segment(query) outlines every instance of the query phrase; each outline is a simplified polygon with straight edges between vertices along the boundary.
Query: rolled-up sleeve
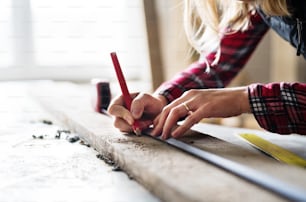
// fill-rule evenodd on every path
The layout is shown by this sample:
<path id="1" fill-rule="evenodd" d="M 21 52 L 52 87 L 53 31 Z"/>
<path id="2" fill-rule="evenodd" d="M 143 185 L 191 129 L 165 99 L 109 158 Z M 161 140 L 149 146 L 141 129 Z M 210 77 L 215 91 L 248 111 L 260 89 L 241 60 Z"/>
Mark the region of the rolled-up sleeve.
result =
<path id="1" fill-rule="evenodd" d="M 248 86 L 249 94 L 249 99 L 252 112 L 260 126 L 265 129 L 272 132 L 282 134 L 288 134 L 295 133 L 305 135 L 306 133 L 306 83 L 287 83 L 283 82 L 281 83 L 259 84 L 253 84 Z"/>
<path id="2" fill-rule="evenodd" d="M 180 73 L 170 80 L 162 84 L 156 91 L 158 93 L 166 98 L 170 102 L 181 96 L 186 91 L 192 89 L 219 88 L 226 87 L 244 66 L 260 41 L 269 28 L 263 21 L 259 15 L 257 14 L 251 17 L 251 25 L 247 31 L 239 31 L 232 34 L 227 34 L 223 36 L 220 43 L 221 55 L 218 63 L 210 67 L 210 71 L 207 71 L 207 64 L 211 64 L 214 60 L 216 56 L 214 52 L 211 53 L 206 56 L 206 62 L 202 61 L 198 61 L 189 66 L 186 70 Z"/>

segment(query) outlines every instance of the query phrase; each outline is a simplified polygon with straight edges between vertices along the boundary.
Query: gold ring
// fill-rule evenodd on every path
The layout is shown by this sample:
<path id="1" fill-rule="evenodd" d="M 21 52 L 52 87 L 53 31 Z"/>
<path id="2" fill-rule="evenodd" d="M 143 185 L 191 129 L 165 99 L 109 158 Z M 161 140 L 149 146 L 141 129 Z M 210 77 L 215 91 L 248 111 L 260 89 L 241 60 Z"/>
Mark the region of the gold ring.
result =
<path id="1" fill-rule="evenodd" d="M 191 111 L 187 104 L 184 102 L 183 105 L 188 112 Z"/>

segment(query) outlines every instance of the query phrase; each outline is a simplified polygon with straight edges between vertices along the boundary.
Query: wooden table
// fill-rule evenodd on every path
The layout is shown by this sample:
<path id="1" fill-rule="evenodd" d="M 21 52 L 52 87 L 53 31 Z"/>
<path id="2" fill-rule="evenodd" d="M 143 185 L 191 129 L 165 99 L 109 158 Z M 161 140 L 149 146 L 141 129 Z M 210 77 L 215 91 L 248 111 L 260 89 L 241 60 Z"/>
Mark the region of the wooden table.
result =
<path id="1" fill-rule="evenodd" d="M 210 164 L 178 150 L 166 144 L 147 137 L 138 137 L 121 134 L 118 130 L 113 127 L 111 119 L 101 114 L 95 113 L 90 103 L 90 86 L 83 86 L 66 83 L 45 82 L 34 85 L 29 85 L 30 95 L 37 101 L 61 123 L 70 130 L 77 133 L 97 151 L 115 162 L 131 177 L 137 181 L 161 200 L 168 201 L 284 201 L 284 199 L 264 189 L 239 178 Z M 285 182 L 306 190 L 306 173 L 304 169 L 280 163 L 262 154 L 237 137 L 237 133 L 250 132 L 267 138 L 276 143 L 293 150 L 305 157 L 305 150 L 306 138 L 298 135 L 282 136 L 261 131 L 226 127 L 207 124 L 197 124 L 183 141 L 215 154 L 262 172 Z M 100 181 L 88 174 L 88 184 L 92 181 Z M 155 200 L 157 199 L 147 194 L 144 201 Z M 89 168 L 85 168 L 78 174 L 88 173 Z M 131 197 L 127 196 L 125 201 L 136 201 Z M 88 164 L 97 158 L 89 157 Z M 70 173 L 62 174 L 63 178 Z M 71 162 L 66 165 L 76 165 Z M 200 134 L 193 131 L 200 131 Z"/>

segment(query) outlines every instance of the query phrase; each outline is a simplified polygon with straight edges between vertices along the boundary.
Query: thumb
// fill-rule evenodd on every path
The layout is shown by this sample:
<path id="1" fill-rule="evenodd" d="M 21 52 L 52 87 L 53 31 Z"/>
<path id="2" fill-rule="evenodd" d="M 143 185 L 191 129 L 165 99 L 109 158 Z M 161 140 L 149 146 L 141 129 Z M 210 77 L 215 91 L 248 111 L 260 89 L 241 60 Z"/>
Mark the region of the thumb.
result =
<path id="1" fill-rule="evenodd" d="M 142 116 L 144 112 L 144 104 L 141 99 L 139 99 L 135 98 L 132 102 L 131 107 L 131 113 L 134 119 L 140 119 Z"/>

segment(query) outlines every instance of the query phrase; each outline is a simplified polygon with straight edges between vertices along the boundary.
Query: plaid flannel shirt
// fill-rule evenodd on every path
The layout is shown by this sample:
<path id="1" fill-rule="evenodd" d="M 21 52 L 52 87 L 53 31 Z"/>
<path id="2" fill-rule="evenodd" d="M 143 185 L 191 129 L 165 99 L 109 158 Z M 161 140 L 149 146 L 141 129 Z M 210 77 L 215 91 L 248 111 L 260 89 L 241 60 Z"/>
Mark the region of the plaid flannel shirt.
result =
<path id="1" fill-rule="evenodd" d="M 198 61 L 189 66 L 187 69 L 179 74 L 171 80 L 162 84 L 157 91 L 161 95 L 165 96 L 169 103 L 179 97 L 186 91 L 190 89 L 222 88 L 227 86 L 230 82 L 244 66 L 260 41 L 263 37 L 269 28 L 263 21 L 259 15 L 256 14 L 251 17 L 252 24 L 249 29 L 243 32 L 240 31 L 230 35 L 225 35 L 221 41 L 221 55 L 218 64 L 212 66 L 208 72 L 206 70 L 207 66 L 205 62 Z M 252 112 L 261 127 L 269 131 L 282 134 L 297 133 L 302 134 L 306 134 L 306 84 L 298 83 L 274 83 L 270 84 L 253 84 L 248 86 L 249 92 L 249 100 Z M 208 63 L 211 63 L 214 59 L 216 53 L 212 53 L 207 56 Z"/>

